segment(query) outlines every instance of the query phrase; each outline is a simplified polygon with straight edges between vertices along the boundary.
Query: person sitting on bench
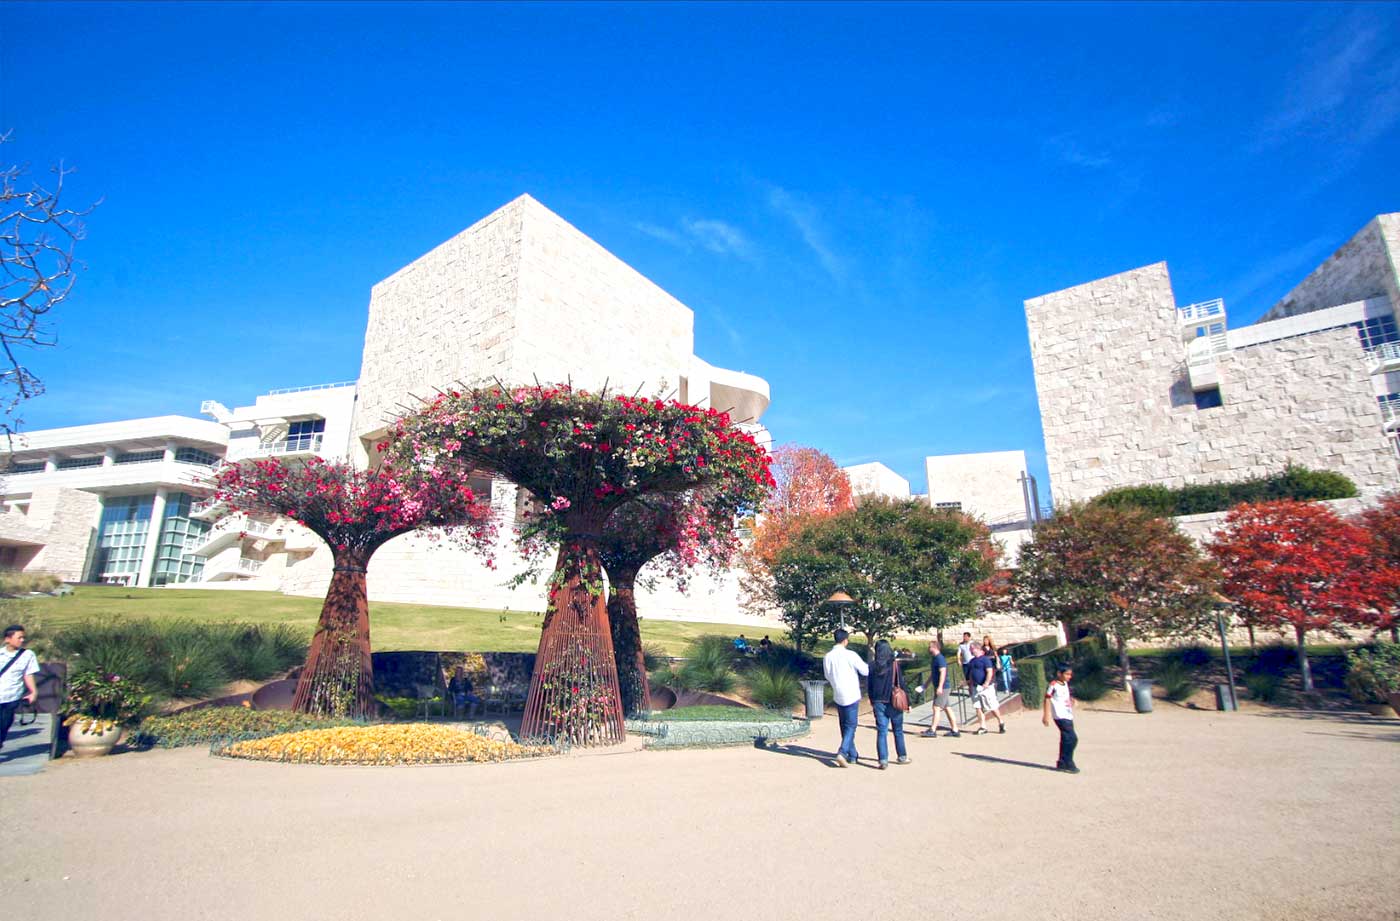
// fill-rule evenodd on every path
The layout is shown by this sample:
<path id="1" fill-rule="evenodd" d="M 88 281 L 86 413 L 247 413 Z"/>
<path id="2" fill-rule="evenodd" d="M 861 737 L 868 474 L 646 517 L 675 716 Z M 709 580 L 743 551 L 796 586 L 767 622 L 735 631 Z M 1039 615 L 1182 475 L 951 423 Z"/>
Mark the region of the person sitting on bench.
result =
<path id="1" fill-rule="evenodd" d="M 448 684 L 448 691 L 454 704 L 454 711 L 467 710 L 469 718 L 474 718 L 478 707 L 482 704 L 481 698 L 473 693 L 473 685 L 462 666 L 458 666 Z"/>

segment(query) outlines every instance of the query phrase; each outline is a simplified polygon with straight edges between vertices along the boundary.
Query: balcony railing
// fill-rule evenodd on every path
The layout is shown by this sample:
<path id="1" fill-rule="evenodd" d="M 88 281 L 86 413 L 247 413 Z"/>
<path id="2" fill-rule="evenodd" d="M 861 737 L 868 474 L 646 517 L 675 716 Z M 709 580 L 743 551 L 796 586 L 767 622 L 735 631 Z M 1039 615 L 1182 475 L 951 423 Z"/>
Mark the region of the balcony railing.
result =
<path id="1" fill-rule="evenodd" d="M 249 518 L 244 514 L 224 519 L 202 535 L 196 535 L 186 538 L 183 548 L 185 553 L 193 553 L 202 548 L 231 534 L 237 534 L 260 538 L 269 538 L 277 536 L 278 529 L 265 522 Z"/>
<path id="2" fill-rule="evenodd" d="M 250 575 L 256 575 L 262 566 L 262 561 L 241 557 L 240 556 L 234 568 L 237 572 Z"/>
<path id="3" fill-rule="evenodd" d="M 1385 343 L 1368 350 L 1366 354 L 1369 370 L 1372 375 L 1391 371 L 1400 370 L 1400 342 Z"/>
<path id="4" fill-rule="evenodd" d="M 272 389 L 267 393 L 270 395 L 277 395 L 321 390 L 339 388 L 357 385 L 358 381 L 345 381 L 341 382 L 328 383 L 291 388 Z"/>
<path id="5" fill-rule="evenodd" d="M 276 456 L 298 454 L 315 453 L 319 452 L 322 446 L 324 435 L 320 433 L 290 436 L 280 440 L 261 443 L 257 451 L 258 456 Z"/>
<path id="6" fill-rule="evenodd" d="M 1215 299 L 1183 306 L 1177 307 L 1178 317 L 1182 325 L 1197 325 L 1213 321 L 1224 320 L 1226 313 L 1222 298 Z"/>
<path id="7" fill-rule="evenodd" d="M 1400 402 L 1385 401 L 1380 403 L 1380 408 L 1383 420 L 1383 426 L 1386 431 L 1394 431 L 1400 428 Z"/>

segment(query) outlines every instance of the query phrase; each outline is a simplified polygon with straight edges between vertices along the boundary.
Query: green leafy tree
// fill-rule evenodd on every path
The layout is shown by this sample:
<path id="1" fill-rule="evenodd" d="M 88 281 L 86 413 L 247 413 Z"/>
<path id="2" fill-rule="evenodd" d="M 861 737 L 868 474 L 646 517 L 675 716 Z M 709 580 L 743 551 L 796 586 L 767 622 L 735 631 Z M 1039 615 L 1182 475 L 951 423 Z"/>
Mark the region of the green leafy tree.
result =
<path id="1" fill-rule="evenodd" d="M 1019 568 L 1011 581 L 1008 603 L 1025 616 L 1048 622 L 1087 622 L 1104 631 L 1114 642 L 1126 682 L 1131 679 L 1127 649 L 1129 642 L 1150 637 L 1199 635 L 1210 628 L 1220 580 L 1218 570 L 1172 522 L 1143 509 L 1090 503 L 1059 509 L 1053 518 L 1041 524 L 1020 551 Z"/>
<path id="2" fill-rule="evenodd" d="M 811 521 L 777 555 L 773 565 L 774 591 L 795 642 L 807 641 L 844 623 L 873 645 L 875 638 L 901 631 L 928 631 L 964 620 L 976 610 L 979 598 L 977 587 L 991 575 L 995 550 L 985 526 L 963 515 L 937 510 L 917 501 L 871 500 L 846 511 Z M 821 604 L 838 589 L 847 592 L 856 602 L 840 611 Z"/>

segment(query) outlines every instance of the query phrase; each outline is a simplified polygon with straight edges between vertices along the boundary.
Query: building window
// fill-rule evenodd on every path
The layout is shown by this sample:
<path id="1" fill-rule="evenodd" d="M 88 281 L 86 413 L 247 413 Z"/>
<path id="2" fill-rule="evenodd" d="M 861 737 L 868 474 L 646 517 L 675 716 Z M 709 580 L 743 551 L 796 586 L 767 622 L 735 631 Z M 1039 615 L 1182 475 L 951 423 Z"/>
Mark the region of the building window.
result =
<path id="1" fill-rule="evenodd" d="M 1222 396 L 1219 387 L 1212 388 L 1195 392 L 1193 395 L 1196 408 L 1200 410 L 1219 407 L 1223 405 Z"/>
<path id="2" fill-rule="evenodd" d="M 934 509 L 961 512 L 963 504 L 959 501 L 942 501 L 934 503 Z"/>
<path id="3" fill-rule="evenodd" d="M 169 496 L 166 504 L 165 519 L 160 530 L 155 567 L 152 577 L 152 585 L 173 584 L 200 580 L 205 558 L 184 552 L 186 542 L 206 533 L 210 527 L 207 523 L 189 518 L 193 497 L 184 493 L 176 493 Z"/>
<path id="4" fill-rule="evenodd" d="M 91 456 L 89 457 L 77 457 L 60 459 L 57 463 L 57 468 L 61 470 L 76 469 L 95 467 L 100 467 L 103 462 L 103 456 Z"/>
<path id="5" fill-rule="evenodd" d="M 45 462 L 40 461 L 36 462 L 28 462 L 14 463 L 8 470 L 2 471 L 6 474 L 23 474 L 43 472 L 46 466 Z"/>
<path id="6" fill-rule="evenodd" d="M 136 581 L 152 514 L 154 495 L 114 497 L 105 500 L 99 526 L 91 576 L 92 580 L 101 582 L 122 581 L 129 584 Z"/>
<path id="7" fill-rule="evenodd" d="M 218 462 L 217 456 L 201 450 L 189 447 L 181 447 L 176 450 L 175 459 L 178 463 L 196 464 L 206 466 L 215 466 Z"/>
<path id="8" fill-rule="evenodd" d="M 114 459 L 114 463 L 118 465 L 157 462 L 164 460 L 164 450 L 151 450 L 147 451 L 119 453 Z"/>
<path id="9" fill-rule="evenodd" d="M 293 422 L 289 424 L 286 442 L 288 452 L 309 451 L 319 450 L 325 428 L 325 419 L 312 419 Z"/>
<path id="10" fill-rule="evenodd" d="M 1393 314 L 1369 318 L 1356 324 L 1363 348 L 1368 350 L 1373 349 L 1383 344 L 1400 341 L 1400 334 Z"/>

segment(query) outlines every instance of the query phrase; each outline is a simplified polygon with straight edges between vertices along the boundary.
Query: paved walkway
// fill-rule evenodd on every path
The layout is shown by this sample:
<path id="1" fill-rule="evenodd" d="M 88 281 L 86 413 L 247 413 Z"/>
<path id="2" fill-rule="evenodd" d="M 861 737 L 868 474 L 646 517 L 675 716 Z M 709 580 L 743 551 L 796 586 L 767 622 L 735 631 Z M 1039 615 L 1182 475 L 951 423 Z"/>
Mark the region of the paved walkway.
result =
<path id="1" fill-rule="evenodd" d="M 49 761 L 50 747 L 50 729 L 54 716 L 41 712 L 32 725 L 20 727 L 17 719 L 7 738 L 5 748 L 0 751 L 0 777 L 29 775 L 39 773 Z"/>

